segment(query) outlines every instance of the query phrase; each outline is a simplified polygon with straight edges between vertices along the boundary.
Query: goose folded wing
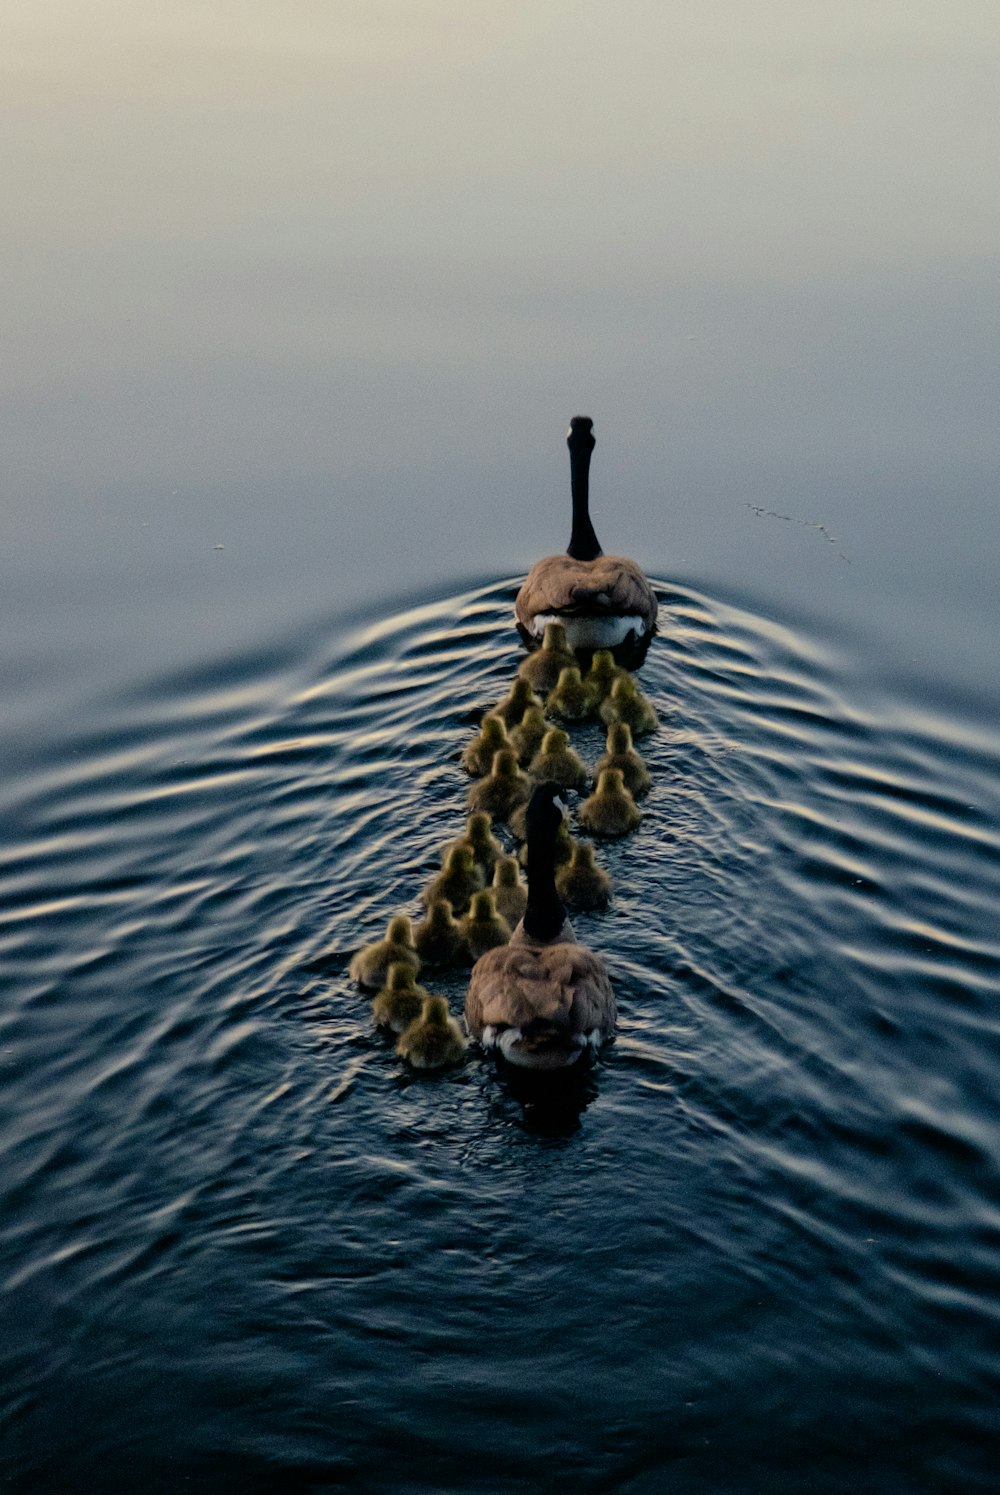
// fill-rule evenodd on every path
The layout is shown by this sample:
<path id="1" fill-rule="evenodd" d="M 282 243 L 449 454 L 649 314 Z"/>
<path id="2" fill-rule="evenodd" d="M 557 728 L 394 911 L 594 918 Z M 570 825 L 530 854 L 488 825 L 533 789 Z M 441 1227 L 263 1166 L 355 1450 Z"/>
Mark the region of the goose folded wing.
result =
<path id="1" fill-rule="evenodd" d="M 579 945 L 559 944 L 538 949 L 508 945 L 489 952 L 480 959 L 473 972 L 466 1003 L 466 1015 L 470 1030 L 477 1037 L 485 1027 L 523 1027 L 540 1019 L 577 1031 L 588 1031 L 596 1027 L 606 1028 L 615 1008 L 609 979 L 600 958 Z"/>

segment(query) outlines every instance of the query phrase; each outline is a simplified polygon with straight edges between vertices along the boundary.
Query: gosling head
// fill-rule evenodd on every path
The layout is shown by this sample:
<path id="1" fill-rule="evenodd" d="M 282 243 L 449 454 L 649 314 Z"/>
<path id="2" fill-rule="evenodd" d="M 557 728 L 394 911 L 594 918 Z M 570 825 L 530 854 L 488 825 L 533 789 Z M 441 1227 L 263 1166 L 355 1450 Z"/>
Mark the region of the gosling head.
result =
<path id="1" fill-rule="evenodd" d="M 512 685 L 509 695 L 509 700 L 514 708 L 522 707 L 526 709 L 528 705 L 532 704 L 533 688 L 529 682 L 521 677 L 516 677 Z"/>
<path id="2" fill-rule="evenodd" d="M 578 686 L 582 683 L 582 679 L 581 672 L 578 666 L 564 666 L 560 672 L 557 689 L 562 690 L 569 687 Z"/>
<path id="3" fill-rule="evenodd" d="M 612 686 L 611 696 L 614 701 L 629 701 L 635 698 L 638 692 L 638 687 L 632 676 L 627 673 L 616 678 Z"/>
<path id="4" fill-rule="evenodd" d="M 613 754 L 623 754 L 631 751 L 633 746 L 631 727 L 626 723 L 622 722 L 613 724 L 609 730 L 607 738 L 607 747 L 609 752 Z"/>
<path id="5" fill-rule="evenodd" d="M 428 1026 L 446 1028 L 448 1023 L 449 1013 L 446 999 L 439 996 L 430 996 L 424 1000 L 423 1008 L 421 1016 L 424 1023 Z"/>
<path id="6" fill-rule="evenodd" d="M 492 817 L 486 812 L 478 811 L 469 816 L 467 824 L 467 833 L 471 841 L 477 845 L 487 843 L 491 838 Z"/>
<path id="7" fill-rule="evenodd" d="M 450 874 L 467 874 L 472 871 L 474 864 L 474 854 L 470 847 L 464 846 L 455 846 L 449 850 L 445 864 L 445 871 Z"/>
<path id="8" fill-rule="evenodd" d="M 469 916 L 471 922 L 492 921 L 496 916 L 496 909 L 493 894 L 488 890 L 476 892 L 472 897 Z"/>
<path id="9" fill-rule="evenodd" d="M 507 738 L 506 728 L 503 719 L 493 714 L 489 714 L 483 718 L 481 725 L 481 734 L 484 745 L 488 747 L 500 747 L 506 742 Z"/>
<path id="10" fill-rule="evenodd" d="M 387 937 L 388 942 L 395 944 L 409 946 L 413 945 L 411 921 L 408 916 L 400 915 L 394 917 L 388 922 Z"/>
<path id="11" fill-rule="evenodd" d="M 509 749 L 503 749 L 494 757 L 493 768 L 494 777 L 512 779 L 518 774 L 518 762 L 515 753 Z"/>
<path id="12" fill-rule="evenodd" d="M 599 795 L 612 795 L 624 793 L 624 775 L 622 769 L 610 768 L 601 771 L 598 782 L 597 791 Z"/>
<path id="13" fill-rule="evenodd" d="M 430 905 L 427 916 L 429 927 L 437 933 L 450 927 L 453 922 L 453 910 L 451 902 L 445 898 L 435 898 Z"/>
<path id="14" fill-rule="evenodd" d="M 594 845 L 589 842 L 582 841 L 575 844 L 572 851 L 571 860 L 575 868 L 586 871 L 594 870 L 596 866 Z"/>
<path id="15" fill-rule="evenodd" d="M 513 856 L 503 856 L 498 859 L 495 865 L 493 879 L 494 887 L 513 887 L 517 886 L 519 879 L 517 862 Z"/>
<path id="16" fill-rule="evenodd" d="M 543 637 L 543 648 L 552 651 L 565 652 L 569 649 L 564 625 L 552 622 L 545 625 Z"/>
<path id="17" fill-rule="evenodd" d="M 412 989 L 415 983 L 414 973 L 411 966 L 402 962 L 394 962 L 389 965 L 387 985 L 390 990 L 396 992 Z"/>
<path id="18" fill-rule="evenodd" d="M 591 672 L 600 676 L 611 676 L 617 669 L 613 654 L 610 650 L 602 649 L 594 651 L 591 662 Z"/>
<path id="19" fill-rule="evenodd" d="M 570 741 L 569 735 L 565 730 L 557 728 L 550 728 L 543 739 L 541 749 L 542 753 L 546 755 L 555 755 L 563 753 L 568 749 Z"/>

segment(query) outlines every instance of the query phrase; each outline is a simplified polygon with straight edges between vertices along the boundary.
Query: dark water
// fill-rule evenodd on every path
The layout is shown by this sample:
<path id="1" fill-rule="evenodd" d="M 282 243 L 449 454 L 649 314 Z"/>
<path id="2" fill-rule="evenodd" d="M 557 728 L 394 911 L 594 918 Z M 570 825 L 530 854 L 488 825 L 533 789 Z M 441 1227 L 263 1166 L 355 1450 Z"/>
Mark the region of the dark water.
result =
<path id="1" fill-rule="evenodd" d="M 503 692 L 518 657 L 509 611 L 515 584 L 488 582 L 348 623 L 320 616 L 256 649 L 110 692 L 51 732 L 43 755 L 15 750 L 2 786 L 2 1289 L 2 1469 L 9 1489 L 525 1491 L 569 1485 L 586 1492 L 995 1491 L 1000 1450 L 1000 1203 L 998 1071 L 1000 736 L 940 689 L 886 683 L 862 639 L 687 586 L 664 588 L 664 632 L 642 673 L 666 720 L 646 751 L 656 782 L 640 832 L 603 855 L 619 891 L 609 913 L 578 918 L 580 935 L 607 953 L 621 1009 L 621 1034 L 582 1089 L 547 1104 L 517 1091 L 474 1051 L 460 1071 L 417 1080 L 398 1062 L 345 977 L 348 956 L 397 910 L 411 911 L 443 840 L 458 832 L 465 781 L 456 760 L 480 709 Z M 577 743 L 593 757 L 599 737 L 588 728 Z"/>

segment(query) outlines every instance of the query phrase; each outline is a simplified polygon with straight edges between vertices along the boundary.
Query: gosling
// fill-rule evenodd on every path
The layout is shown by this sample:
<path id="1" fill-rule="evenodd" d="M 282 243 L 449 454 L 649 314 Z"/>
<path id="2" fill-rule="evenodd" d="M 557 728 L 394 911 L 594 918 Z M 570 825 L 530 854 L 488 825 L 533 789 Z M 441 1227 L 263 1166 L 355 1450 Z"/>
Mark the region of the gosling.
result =
<path id="1" fill-rule="evenodd" d="M 457 846 L 466 846 L 471 849 L 475 860 L 487 878 L 491 875 L 497 858 L 504 853 L 500 842 L 492 835 L 491 826 L 492 822 L 490 814 L 480 809 L 469 816 L 464 836 L 451 843 L 450 850 Z"/>
<path id="2" fill-rule="evenodd" d="M 492 713 L 500 717 L 509 731 L 521 721 L 526 710 L 532 707 L 541 707 L 542 702 L 526 680 L 515 678 L 508 695 L 491 709 Z"/>
<path id="3" fill-rule="evenodd" d="M 577 666 L 577 658 L 567 644 L 565 628 L 561 624 L 552 622 L 545 625 L 542 645 L 537 651 L 526 656 L 521 662 L 518 669 L 518 678 L 525 680 L 537 691 L 544 692 L 550 691 L 557 683 L 562 669 L 568 666 Z"/>
<path id="4" fill-rule="evenodd" d="M 470 774 L 477 777 L 489 772 L 497 752 L 509 746 L 507 731 L 504 721 L 501 717 L 490 714 L 483 718 L 479 732 L 465 748 L 461 758 L 461 765 Z"/>
<path id="5" fill-rule="evenodd" d="M 531 762 L 528 772 L 536 782 L 552 781 L 564 788 L 582 791 L 588 786 L 589 774 L 582 760 L 570 745 L 569 734 L 560 728 L 552 728 L 547 732 L 539 750 Z"/>
<path id="6" fill-rule="evenodd" d="M 396 1034 L 402 1033 L 421 1013 L 424 1001 L 429 995 L 423 986 L 416 984 L 411 966 L 395 962 L 390 965 L 386 984 L 378 993 L 372 1002 L 372 1015 L 376 1025 L 389 1028 Z"/>
<path id="7" fill-rule="evenodd" d="M 370 944 L 356 953 L 350 962 L 349 975 L 359 986 L 376 990 L 386 982 L 389 966 L 396 962 L 410 965 L 415 976 L 420 970 L 420 959 L 415 947 L 410 918 L 399 914 L 388 921 L 385 939 Z"/>
<path id="8" fill-rule="evenodd" d="M 548 727 L 542 707 L 530 707 L 525 712 L 520 722 L 510 733 L 509 745 L 517 753 L 520 766 L 526 766 L 534 756 L 541 745 Z"/>
<path id="9" fill-rule="evenodd" d="M 624 784 L 623 775 L 621 769 L 606 769 L 601 772 L 596 789 L 579 808 L 578 816 L 581 827 L 595 834 L 606 837 L 621 837 L 635 829 L 641 821 L 642 813 Z"/>
<path id="10" fill-rule="evenodd" d="M 496 754 L 490 774 L 469 787 L 467 799 L 470 810 L 484 810 L 497 819 L 505 820 L 517 806 L 527 801 L 531 788 L 531 782 L 518 766 L 513 750 L 505 749 Z"/>
<path id="11" fill-rule="evenodd" d="M 395 1052 L 415 1068 L 428 1070 L 459 1063 L 465 1055 L 467 1044 L 458 1023 L 450 1016 L 445 998 L 432 996 L 425 999 L 421 1015 L 405 1029 L 398 1042 Z"/>
<path id="12" fill-rule="evenodd" d="M 652 779 L 642 758 L 633 746 L 631 729 L 626 721 L 612 723 L 608 731 L 605 752 L 595 765 L 594 774 L 595 783 L 604 769 L 616 768 L 621 770 L 626 787 L 637 800 L 646 795 L 651 787 Z"/>
<path id="13" fill-rule="evenodd" d="M 494 902 L 498 912 L 513 929 L 523 916 L 527 905 L 527 887 L 520 877 L 517 860 L 512 856 L 504 856 L 499 858 L 494 869 L 492 887 Z"/>
<path id="14" fill-rule="evenodd" d="M 442 871 L 432 880 L 420 895 L 422 903 L 428 908 L 437 899 L 447 899 L 454 913 L 461 914 L 465 912 L 474 893 L 484 887 L 485 879 L 481 868 L 476 864 L 472 850 L 467 846 L 458 846 L 448 850 Z"/>
<path id="15" fill-rule="evenodd" d="M 413 930 L 414 943 L 422 964 L 439 967 L 463 963 L 465 950 L 458 922 L 454 918 L 451 902 L 445 898 L 435 898 L 429 905 L 426 917 Z"/>
<path id="16" fill-rule="evenodd" d="M 597 701 L 602 702 L 610 693 L 615 680 L 624 676 L 628 672 L 616 664 L 612 651 L 608 649 L 599 649 L 594 652 L 589 669 L 584 677 L 584 682 L 589 688 Z"/>
<path id="17" fill-rule="evenodd" d="M 575 665 L 562 668 L 557 683 L 546 698 L 546 711 L 567 721 L 583 721 L 593 716 L 596 709 L 597 703 L 590 687 L 584 684 L 579 667 Z"/>
<path id="18" fill-rule="evenodd" d="M 657 714 L 651 703 L 641 691 L 632 676 L 626 674 L 614 682 L 610 695 L 600 705 L 600 716 L 608 726 L 616 722 L 625 722 L 631 729 L 633 736 L 639 736 L 655 730 L 658 724 Z"/>
<path id="19" fill-rule="evenodd" d="M 556 874 L 556 887 L 560 897 L 571 909 L 582 911 L 605 908 L 610 900 L 612 886 L 610 876 L 596 864 L 594 846 L 589 842 L 576 842 L 569 862 L 560 867 Z"/>
<path id="20" fill-rule="evenodd" d="M 486 890 L 474 894 L 468 914 L 460 921 L 461 933 L 467 949 L 473 961 L 478 960 L 485 951 L 507 943 L 511 934 L 511 926 L 497 911 L 492 891 Z"/>

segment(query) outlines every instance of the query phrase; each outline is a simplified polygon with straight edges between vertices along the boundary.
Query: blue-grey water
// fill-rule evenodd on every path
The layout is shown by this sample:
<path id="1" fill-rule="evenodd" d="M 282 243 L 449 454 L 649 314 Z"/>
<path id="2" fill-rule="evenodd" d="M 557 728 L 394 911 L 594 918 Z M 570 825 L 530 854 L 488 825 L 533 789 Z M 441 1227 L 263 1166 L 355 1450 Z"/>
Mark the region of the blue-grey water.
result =
<path id="1" fill-rule="evenodd" d="M 663 630 L 642 673 L 665 722 L 645 750 L 656 780 L 639 833 L 603 853 L 618 889 L 611 911 L 579 918 L 579 933 L 607 954 L 621 1008 L 621 1032 L 580 1095 L 550 1106 L 520 1094 L 477 1052 L 454 1074 L 414 1080 L 378 1033 L 345 971 L 350 953 L 414 900 L 461 821 L 466 779 L 456 760 L 479 710 L 502 693 L 517 661 L 510 581 L 492 581 L 358 619 L 318 618 L 255 649 L 111 693 L 4 784 L 3 959 L 10 976 L 3 1017 L 3 1447 L 15 1489 L 530 1489 L 571 1481 L 582 1490 L 995 1490 L 1000 1242 L 998 1062 L 1000 734 L 924 692 L 886 690 L 849 643 L 689 586 L 663 586 Z M 594 756 L 600 733 L 589 727 L 577 739 Z M 461 1005 L 461 978 L 442 986 Z"/>
<path id="2" fill-rule="evenodd" d="M 802 0 L 458 5 L 455 0 L 250 0 L 206 6 L 58 0 L 0 15 L 0 277 L 0 1486 L 18 1492 L 522 1491 L 570 1487 L 600 1495 L 994 1494 L 1000 1466 L 1000 1016 L 1000 614 L 996 606 L 1000 27 L 986 0 L 811 4 Z M 350 954 L 415 898 L 462 816 L 461 747 L 517 667 L 510 607 L 519 575 L 568 539 L 567 418 L 594 417 L 593 516 L 605 549 L 633 553 L 660 584 L 663 628 L 642 674 L 665 719 L 647 748 L 656 783 L 637 835 L 602 854 L 617 883 L 612 908 L 578 923 L 612 968 L 622 1028 L 582 1088 L 544 1104 L 474 1052 L 456 1072 L 417 1080 L 400 1065 L 345 976 Z"/>

